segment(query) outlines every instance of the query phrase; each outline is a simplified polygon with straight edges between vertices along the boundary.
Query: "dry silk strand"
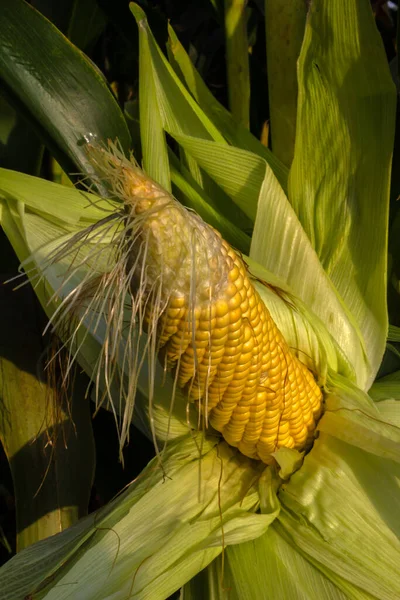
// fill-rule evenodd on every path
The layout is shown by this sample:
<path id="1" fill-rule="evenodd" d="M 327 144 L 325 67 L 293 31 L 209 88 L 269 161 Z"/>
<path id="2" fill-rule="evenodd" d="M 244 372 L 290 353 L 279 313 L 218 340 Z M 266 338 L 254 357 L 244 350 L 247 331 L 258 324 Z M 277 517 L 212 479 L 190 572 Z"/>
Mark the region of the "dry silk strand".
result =
<path id="1" fill-rule="evenodd" d="M 89 144 L 88 153 L 93 165 L 121 204 L 121 212 L 114 216 L 119 224 L 115 233 L 115 221 L 110 217 L 84 235 L 79 235 L 80 243 L 91 243 L 94 248 L 96 236 L 106 237 L 111 223 L 114 230 L 112 240 L 115 250 L 104 272 L 90 275 L 64 299 L 58 322 L 72 309 L 79 307 L 80 321 L 89 319 L 98 326 L 99 314 L 103 314 L 106 328 L 104 345 L 97 367 L 98 378 L 104 372 L 107 394 L 112 402 L 112 379 L 122 372 L 119 383 L 126 406 L 120 441 L 125 442 L 132 413 L 138 375 L 146 352 L 149 358 L 149 376 L 153 376 L 155 355 L 175 378 L 175 383 L 197 407 L 204 423 L 221 432 L 226 441 L 247 456 L 268 463 L 274 462 L 271 454 L 281 447 L 303 450 L 311 445 L 317 421 L 321 414 L 322 394 L 312 374 L 289 348 L 253 285 L 244 261 L 221 237 L 219 233 L 193 212 L 186 209 L 142 171 L 132 159 L 128 161 L 113 143 L 106 149 Z M 139 351 L 141 336 L 146 338 L 145 350 Z M 123 328 L 125 342 L 122 351 L 120 341 Z M 92 251 L 90 261 L 100 253 Z M 131 315 L 126 326 L 127 311 Z M 56 254 L 51 260 L 59 260 Z"/>

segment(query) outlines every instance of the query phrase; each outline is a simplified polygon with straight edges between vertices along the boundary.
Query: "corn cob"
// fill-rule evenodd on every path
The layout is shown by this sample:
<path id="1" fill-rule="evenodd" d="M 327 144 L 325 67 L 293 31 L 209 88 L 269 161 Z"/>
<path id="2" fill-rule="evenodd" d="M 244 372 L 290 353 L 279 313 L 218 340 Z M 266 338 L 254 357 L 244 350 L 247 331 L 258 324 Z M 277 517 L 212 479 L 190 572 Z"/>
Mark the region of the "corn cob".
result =
<path id="1" fill-rule="evenodd" d="M 311 373 L 290 350 L 255 288 L 243 260 L 221 237 L 217 231 L 202 221 L 199 216 L 183 207 L 168 193 L 143 173 L 135 163 L 128 160 L 111 144 L 111 152 L 89 145 L 89 153 L 92 163 L 110 184 L 115 196 L 123 202 L 123 232 L 120 244 L 118 270 L 103 283 L 124 279 L 123 289 L 131 293 L 133 313 L 137 328 L 146 330 L 151 341 L 149 345 L 164 363 L 165 369 L 174 373 L 175 382 L 197 406 L 204 421 L 222 434 L 226 441 L 250 458 L 259 459 L 268 464 L 274 460 L 271 455 L 282 446 L 302 450 L 311 445 L 317 421 L 321 413 L 322 393 Z M 115 302 L 120 303 L 118 292 L 113 295 Z"/>

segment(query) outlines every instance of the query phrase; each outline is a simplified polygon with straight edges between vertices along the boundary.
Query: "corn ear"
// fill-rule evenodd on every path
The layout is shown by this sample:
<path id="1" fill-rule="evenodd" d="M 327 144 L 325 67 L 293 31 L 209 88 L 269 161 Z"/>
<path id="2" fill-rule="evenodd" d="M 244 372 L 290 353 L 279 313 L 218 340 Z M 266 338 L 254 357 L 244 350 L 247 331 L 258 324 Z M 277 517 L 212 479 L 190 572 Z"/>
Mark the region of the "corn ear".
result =
<path id="1" fill-rule="evenodd" d="M 217 233 L 194 213 L 183 208 L 173 197 L 145 175 L 134 162 L 127 160 L 114 144 L 108 150 L 88 144 L 88 153 L 97 173 L 108 183 L 114 196 L 122 202 L 120 211 L 109 215 L 50 256 L 50 264 L 87 243 L 110 238 L 114 248 L 101 274 L 95 273 L 69 294 L 52 320 L 59 328 L 68 314 L 80 315 L 78 322 L 90 315 L 103 313 L 106 324 L 105 344 L 96 371 L 105 370 L 109 397 L 112 402 L 111 380 L 119 354 L 118 335 L 127 317 L 125 303 L 129 296 L 128 341 L 121 360 L 129 369 L 128 382 L 122 386 L 127 407 L 132 407 L 143 360 L 139 354 L 141 334 L 147 332 L 146 348 L 150 379 L 150 404 L 152 400 L 151 382 L 156 368 L 156 356 L 160 356 L 166 371 L 173 371 L 175 387 L 183 390 L 188 400 L 195 403 L 199 410 L 199 427 L 207 427 L 209 423 L 245 455 L 269 463 L 273 462 L 272 454 L 282 446 L 302 450 L 311 445 L 317 421 L 321 414 L 322 393 L 309 370 L 290 350 L 255 288 L 243 260 Z M 121 435 L 121 444 L 125 441 L 131 417 L 128 410 Z"/>

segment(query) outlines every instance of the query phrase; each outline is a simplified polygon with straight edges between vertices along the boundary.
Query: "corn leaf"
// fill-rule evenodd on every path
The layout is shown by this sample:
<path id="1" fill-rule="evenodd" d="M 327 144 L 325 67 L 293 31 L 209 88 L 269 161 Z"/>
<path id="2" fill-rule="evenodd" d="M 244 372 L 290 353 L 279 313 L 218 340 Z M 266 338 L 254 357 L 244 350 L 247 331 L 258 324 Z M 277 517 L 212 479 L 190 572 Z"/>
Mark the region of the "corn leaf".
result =
<path id="1" fill-rule="evenodd" d="M 400 342 L 400 328 L 396 326 L 392 325 L 389 325 L 388 338 L 389 341 L 396 342 Z"/>
<path id="2" fill-rule="evenodd" d="M 118 138 L 125 151 L 129 148 L 130 138 L 124 117 L 103 76 L 86 56 L 74 46 L 48 21 L 23 0 L 3 0 L 2 5 L 2 17 L 0 21 L 0 75 L 13 97 L 24 110 L 66 172 L 90 172 L 91 168 L 85 150 L 85 140 L 95 138 L 99 142 Z"/>
<path id="3" fill-rule="evenodd" d="M 400 428 L 400 404 L 399 399 L 385 399 L 387 400 L 382 400 L 377 403 L 377 407 L 381 416 L 384 420 L 393 424 L 398 428 Z M 398 392 L 398 397 L 400 397 L 399 390 Z"/>
<path id="4" fill-rule="evenodd" d="M 240 455 L 224 443 L 216 445 L 217 439 L 195 440 L 190 435 L 185 439 L 170 445 L 161 466 L 155 458 L 130 487 L 106 507 L 58 535 L 31 547 L 10 560 L 0 571 L 0 599 L 16 600 L 29 594 L 41 599 L 62 599 L 77 595 L 88 600 L 134 596 L 156 600 L 163 600 L 176 590 L 216 557 L 221 551 L 222 545 L 243 542 L 263 534 L 269 526 L 270 516 L 250 514 L 258 508 L 259 500 L 255 485 L 260 470 L 257 464 Z M 199 448 L 203 448 L 200 460 Z"/>
<path id="5" fill-rule="evenodd" d="M 344 580 L 331 573 L 327 576 L 320 572 L 277 532 L 273 524 L 264 535 L 250 542 L 231 546 L 226 551 L 223 565 L 220 556 L 216 560 L 184 587 L 182 595 L 182 600 L 201 600 L 205 598 L 213 600 L 252 600 L 259 597 L 261 590 L 263 598 L 271 599 L 322 600 L 372 600 L 372 596 L 359 590 Z M 335 586 L 339 581 L 341 589 Z"/>
<path id="6" fill-rule="evenodd" d="M 400 401 L 400 371 L 396 371 L 388 375 L 381 378 L 374 382 L 374 383 L 370 389 L 369 394 L 375 401 L 378 401 L 392 398 Z"/>
<path id="7" fill-rule="evenodd" d="M 295 153 L 289 179 L 289 198 L 323 266 L 358 325 L 363 337 L 369 366 L 365 389 L 372 384 L 383 356 L 386 341 L 387 323 L 386 300 L 386 251 L 390 169 L 393 144 L 396 91 L 389 72 L 383 47 L 369 4 L 363 0 L 346 0 L 345 4 L 324 2 L 322 8 L 311 2 L 298 69 L 299 94 Z"/>
<path id="8" fill-rule="evenodd" d="M 297 63 L 303 38 L 307 11 L 306 3 L 302 0 L 294 0 L 283 4 L 270 0 L 265 0 L 265 18 L 267 49 L 267 63 L 271 137 L 273 153 L 289 168 L 293 160 L 296 126 L 297 94 Z"/>
<path id="9" fill-rule="evenodd" d="M 318 425 L 318 430 L 323 431 L 348 443 L 378 456 L 400 462 L 400 430 L 382 419 L 375 403 L 367 394 L 345 379 L 335 374 L 328 383 L 328 391 L 325 396 L 325 412 Z"/>
<path id="10" fill-rule="evenodd" d="M 400 478 L 400 466 L 392 462 L 351 446 L 326 434 L 321 433 L 312 450 L 306 457 L 302 467 L 280 491 L 278 496 L 283 506 L 275 528 L 290 544 L 294 544 L 315 566 L 328 576 L 331 572 L 379 600 L 391 600 L 400 595 L 400 523 L 397 517 L 400 506 L 399 482 Z"/>
<path id="11" fill-rule="evenodd" d="M 150 176 L 167 190 L 171 192 L 171 182 L 166 141 L 156 80 L 154 71 L 152 67 L 152 48 L 149 41 L 149 34 L 145 25 L 146 21 L 142 19 L 138 21 L 139 35 L 139 100 L 140 122 L 140 133 L 143 168 Z"/>
<path id="12" fill-rule="evenodd" d="M 146 83 L 140 84 L 145 96 L 141 103 L 151 103 L 155 111 L 154 118 L 157 123 L 161 122 L 164 131 L 172 135 L 181 134 L 217 141 L 229 147 L 223 136 L 209 118 L 201 109 L 177 76 L 157 45 L 151 32 L 144 12 L 138 5 L 131 3 L 130 7 L 136 19 L 139 30 L 140 47 L 142 55 L 140 60 L 142 66 L 140 77 L 148 80 L 151 72 L 154 87 L 146 89 Z M 188 168 L 192 176 L 208 195 L 213 197 L 220 213 L 233 222 L 237 227 L 244 229 L 251 226 L 251 221 L 247 222 L 246 216 L 231 201 L 211 180 L 202 173 L 196 161 L 189 156 L 183 151 L 182 160 L 183 165 Z M 152 141 L 150 140 L 142 147 L 145 163 L 150 166 L 157 158 L 149 153 L 152 147 Z M 145 119 L 145 136 L 148 137 L 147 131 L 156 126 Z M 156 95 L 156 100 L 147 97 L 152 93 Z M 156 136 L 157 140 L 161 134 L 159 130 Z M 145 114 L 152 118 L 150 113 Z"/>
<path id="13" fill-rule="evenodd" d="M 226 241 L 227 241 L 235 248 L 248 255 L 250 248 L 250 237 L 225 217 L 218 212 L 218 208 L 213 206 L 213 201 L 198 184 L 185 167 L 181 165 L 175 155 L 169 151 L 171 180 L 173 185 L 178 192 L 177 197 L 184 205 L 196 211 L 205 221 L 218 230 Z"/>
<path id="14" fill-rule="evenodd" d="M 270 150 L 264 146 L 244 127 L 235 121 L 230 112 L 221 104 L 215 98 L 203 81 L 190 59 L 171 26 L 169 26 L 169 41 L 168 50 L 171 64 L 179 76 L 185 83 L 190 92 L 204 112 L 211 120 L 228 141 L 234 146 L 254 153 L 265 159 L 272 169 L 282 187 L 286 190 L 287 186 L 288 170 Z"/>
<path id="15" fill-rule="evenodd" d="M 229 101 L 229 108 L 236 122 L 239 123 L 248 129 L 250 122 L 250 83 L 249 60 L 249 45 L 247 33 L 247 16 L 246 12 L 247 2 L 244 0 L 224 0 L 225 50 L 226 48 L 226 67 Z"/>

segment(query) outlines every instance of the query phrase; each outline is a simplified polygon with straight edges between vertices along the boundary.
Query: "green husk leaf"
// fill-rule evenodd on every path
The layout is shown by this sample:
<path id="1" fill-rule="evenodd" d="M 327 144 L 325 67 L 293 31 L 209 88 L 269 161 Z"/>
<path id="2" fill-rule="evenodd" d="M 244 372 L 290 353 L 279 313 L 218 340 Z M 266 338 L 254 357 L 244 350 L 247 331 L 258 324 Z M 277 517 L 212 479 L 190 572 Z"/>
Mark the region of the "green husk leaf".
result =
<path id="1" fill-rule="evenodd" d="M 171 133 L 176 140 L 197 162 L 233 200 L 253 223 L 256 215 L 258 194 L 264 176 L 266 162 L 250 152 L 215 142 L 191 136 L 175 133 Z"/>
<path id="2" fill-rule="evenodd" d="M 155 108 L 156 120 L 160 119 L 163 129 L 171 135 L 182 134 L 217 141 L 227 146 L 223 136 L 191 96 L 175 73 L 158 46 L 149 28 L 145 13 L 138 5 L 131 3 L 130 8 L 138 24 L 141 50 L 142 55 L 141 62 L 142 68 L 140 77 L 146 79 L 152 77 L 153 86 L 148 92 L 144 81 L 142 89 L 148 102 L 157 103 Z M 218 202 L 219 210 L 223 215 L 233 221 L 240 228 L 246 219 L 242 212 L 238 210 L 226 195 L 206 177 L 204 177 L 197 163 L 183 151 L 182 160 L 184 166 L 188 168 L 192 176 L 202 188 Z M 149 155 L 147 159 L 149 163 L 158 159 Z M 149 112 L 146 128 L 153 127 L 148 121 L 151 116 Z M 152 141 L 148 139 L 147 144 L 150 150 Z M 147 147 L 143 147 L 144 154 Z M 161 135 L 158 130 L 157 136 Z"/>
<path id="3" fill-rule="evenodd" d="M 225 552 L 223 564 L 220 557 L 182 588 L 182 600 L 202 600 L 206 598 L 212 600 L 253 600 L 260 597 L 260 591 L 265 599 L 327 600 L 345 600 L 349 598 L 356 600 L 372 600 L 371 595 L 360 592 L 342 579 L 342 585 L 346 590 L 346 594 L 331 582 L 329 578 L 318 570 L 278 533 L 273 524 L 264 535 L 253 541 L 229 547 Z"/>
<path id="4" fill-rule="evenodd" d="M 169 154 L 170 160 L 171 180 L 173 184 L 180 193 L 177 197 L 186 206 L 196 211 L 205 221 L 218 230 L 226 241 L 227 241 L 235 248 L 248 255 L 250 247 L 250 237 L 225 217 L 219 213 L 218 208 L 213 201 L 198 184 L 184 166 L 179 164 L 178 158 L 171 152 Z"/>
<path id="5" fill-rule="evenodd" d="M 290 286 L 294 293 L 303 301 L 305 306 L 320 319 L 355 372 L 358 384 L 364 386 L 369 372 L 362 341 L 358 330 L 354 321 L 339 297 L 329 278 L 322 268 L 317 256 L 284 193 L 270 169 L 266 166 L 265 174 L 259 193 L 257 215 L 252 240 L 250 256 L 264 267 L 277 275 Z M 338 370 L 332 363 L 332 369 Z"/>
<path id="6" fill-rule="evenodd" d="M 141 147 L 143 159 L 143 168 L 150 176 L 167 190 L 171 192 L 171 182 L 167 146 L 163 124 L 163 119 L 159 103 L 154 72 L 152 66 L 152 55 L 149 40 L 149 34 L 143 20 L 139 20 L 138 24 L 139 32 L 139 96 L 140 130 Z"/>
<path id="7" fill-rule="evenodd" d="M 377 403 L 377 407 L 382 418 L 386 421 L 393 424 L 400 429 L 400 394 L 398 389 L 398 399 L 392 399 L 382 400 Z"/>
<path id="8" fill-rule="evenodd" d="M 377 380 L 372 386 L 369 391 L 369 395 L 376 401 L 378 401 L 392 398 L 400 401 L 400 371 L 396 371 L 388 375 Z"/>
<path id="9" fill-rule="evenodd" d="M 311 3 L 298 68 L 299 95 L 295 152 L 289 179 L 289 198 L 324 268 L 356 322 L 361 333 L 368 361 L 367 380 L 361 386 L 368 390 L 375 377 L 385 349 L 387 326 L 386 288 L 387 234 L 390 170 L 393 145 L 396 91 L 390 75 L 383 47 L 369 4 L 361 0 L 347 0 L 345 7 L 340 3 L 325 3 L 322 11 L 316 3 Z"/>
<path id="10" fill-rule="evenodd" d="M 60 600 L 78 594 L 81 598 L 99 600 L 124 595 L 163 600 L 180 587 L 221 552 L 221 543 L 241 542 L 263 534 L 269 525 L 268 516 L 247 514 L 256 511 L 259 501 L 255 485 L 260 472 L 259 465 L 240 455 L 224 443 L 216 445 L 218 439 L 195 440 L 190 436 L 168 447 L 162 466 L 154 458 L 136 482 L 106 507 L 61 534 L 34 546 L 9 561 L 0 571 L 0 599 L 16 600 L 30 593 L 39 599 Z"/>
<path id="11" fill-rule="evenodd" d="M 291 544 L 298 548 L 314 565 L 329 577 L 333 572 L 339 585 L 342 578 L 378 600 L 392 600 L 400 594 L 400 523 L 397 517 L 400 506 L 399 482 L 400 478 L 400 466 L 390 461 L 361 450 L 321 432 L 312 450 L 306 457 L 301 469 L 294 474 L 289 483 L 282 486 L 278 496 L 283 506 L 275 529 Z"/>
<path id="12" fill-rule="evenodd" d="M 367 394 L 345 379 L 336 375 L 328 383 L 328 391 L 325 395 L 325 412 L 318 425 L 318 430 L 329 434 L 348 443 L 378 456 L 400 462 L 400 429 L 384 421 L 375 403 Z"/>
<path id="13" fill-rule="evenodd" d="M 244 127 L 235 121 L 229 111 L 217 101 L 204 82 L 194 66 L 171 26 L 169 24 L 169 43 L 168 47 L 170 62 L 202 109 L 228 141 L 234 146 L 254 153 L 263 158 L 269 164 L 283 189 L 287 189 L 288 170 L 270 150 L 264 146 Z"/>

